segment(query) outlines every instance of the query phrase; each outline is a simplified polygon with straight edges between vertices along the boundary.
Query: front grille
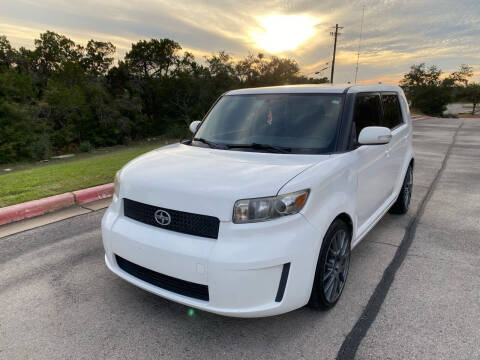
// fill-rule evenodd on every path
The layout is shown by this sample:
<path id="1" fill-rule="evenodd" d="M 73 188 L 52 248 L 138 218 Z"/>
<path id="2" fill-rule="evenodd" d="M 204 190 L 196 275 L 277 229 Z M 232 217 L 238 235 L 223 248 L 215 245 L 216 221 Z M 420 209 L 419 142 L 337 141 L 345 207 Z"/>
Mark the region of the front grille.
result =
<path id="1" fill-rule="evenodd" d="M 219 225 L 219 219 L 212 216 L 202 215 L 162 208 L 138 202 L 128 199 L 124 199 L 124 212 L 125 216 L 140 222 L 161 228 L 182 233 L 204 237 L 216 239 L 218 238 Z M 169 225 L 160 225 L 155 219 L 154 213 L 159 210 L 164 210 L 170 215 L 171 221 Z"/>
<path id="2" fill-rule="evenodd" d="M 182 295 L 201 300 L 209 301 L 209 297 L 208 286 L 190 282 L 165 275 L 143 267 L 133 263 L 115 254 L 117 264 L 122 270 L 135 277 L 141 280 L 163 289 Z"/>

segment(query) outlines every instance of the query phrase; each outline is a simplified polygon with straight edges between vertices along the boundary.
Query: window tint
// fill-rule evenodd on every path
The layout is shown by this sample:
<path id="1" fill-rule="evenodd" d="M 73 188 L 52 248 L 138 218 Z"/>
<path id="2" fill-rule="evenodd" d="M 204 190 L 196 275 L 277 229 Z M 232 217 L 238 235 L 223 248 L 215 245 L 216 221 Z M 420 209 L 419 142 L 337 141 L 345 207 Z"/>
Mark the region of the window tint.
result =
<path id="1" fill-rule="evenodd" d="M 393 94 L 388 95 L 382 95 L 383 108 L 384 114 L 384 121 L 385 125 L 383 125 L 392 129 L 399 125 L 403 122 L 400 105 L 399 103 L 398 96 Z"/>
<path id="2" fill-rule="evenodd" d="M 243 144 L 265 144 L 290 148 L 295 152 L 308 152 L 320 153 L 333 151 L 336 141 L 336 136 L 343 99 L 342 95 L 336 94 L 258 94 L 254 95 L 225 95 L 216 104 L 203 123 L 196 136 L 220 144 L 226 144 L 231 146 Z"/>
<path id="3" fill-rule="evenodd" d="M 357 138 L 361 131 L 364 127 L 373 126 L 381 126 L 381 102 L 379 95 L 371 94 L 359 94 L 356 98 L 355 105 L 354 122 L 355 126 L 355 130 Z"/>

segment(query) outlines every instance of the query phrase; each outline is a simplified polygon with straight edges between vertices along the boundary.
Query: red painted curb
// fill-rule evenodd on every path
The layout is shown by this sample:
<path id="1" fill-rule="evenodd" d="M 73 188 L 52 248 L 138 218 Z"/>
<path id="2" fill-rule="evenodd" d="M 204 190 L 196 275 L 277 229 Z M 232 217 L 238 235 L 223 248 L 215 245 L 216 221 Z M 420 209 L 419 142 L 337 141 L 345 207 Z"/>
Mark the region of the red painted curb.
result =
<path id="1" fill-rule="evenodd" d="M 37 200 L 30 201 L 2 208 L 0 208 L 0 225 L 1 225 L 45 214 L 49 212 L 74 205 L 74 197 L 72 193 L 66 193 Z"/>
<path id="2" fill-rule="evenodd" d="M 53 211 L 72 206 L 76 204 L 84 204 L 113 196 L 114 190 L 114 184 L 110 183 L 76 191 L 53 196 L 37 200 L 30 201 L 23 203 L 5 207 L 0 209 L 0 226 L 9 223 L 42 215 Z"/>
<path id="3" fill-rule="evenodd" d="M 83 204 L 102 199 L 112 197 L 114 192 L 114 185 L 114 183 L 107 184 L 89 188 L 76 191 L 72 192 L 75 198 L 75 204 Z"/>

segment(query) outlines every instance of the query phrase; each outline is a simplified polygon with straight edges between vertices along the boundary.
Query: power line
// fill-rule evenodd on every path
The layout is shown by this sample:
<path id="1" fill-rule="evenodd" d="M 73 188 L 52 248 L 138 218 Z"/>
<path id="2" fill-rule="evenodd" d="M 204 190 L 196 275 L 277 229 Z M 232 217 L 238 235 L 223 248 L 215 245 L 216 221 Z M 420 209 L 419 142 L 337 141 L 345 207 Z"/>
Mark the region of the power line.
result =
<path id="1" fill-rule="evenodd" d="M 327 62 L 323 65 L 324 67 L 320 69 L 306 74 L 306 76 L 308 76 L 312 74 L 313 74 L 317 75 L 321 73 L 327 69 L 329 68 L 329 62 Z"/>
<path id="2" fill-rule="evenodd" d="M 364 20 L 365 10 L 365 5 L 363 5 L 362 17 L 361 24 L 361 28 L 359 40 L 357 56 L 357 60 L 355 72 L 355 77 L 354 82 L 356 85 L 358 72 L 359 66 L 359 61 L 361 46 L 363 31 Z"/>
<path id="3" fill-rule="evenodd" d="M 330 82 L 333 83 L 334 76 L 335 60 L 336 55 L 337 39 L 339 35 L 341 35 L 342 34 L 338 32 L 339 29 L 343 29 L 343 27 L 339 27 L 339 26 L 337 23 L 335 27 L 332 27 L 336 30 L 335 31 L 330 33 L 331 36 L 334 36 L 334 46 L 332 62 L 331 71 L 331 78 Z"/>

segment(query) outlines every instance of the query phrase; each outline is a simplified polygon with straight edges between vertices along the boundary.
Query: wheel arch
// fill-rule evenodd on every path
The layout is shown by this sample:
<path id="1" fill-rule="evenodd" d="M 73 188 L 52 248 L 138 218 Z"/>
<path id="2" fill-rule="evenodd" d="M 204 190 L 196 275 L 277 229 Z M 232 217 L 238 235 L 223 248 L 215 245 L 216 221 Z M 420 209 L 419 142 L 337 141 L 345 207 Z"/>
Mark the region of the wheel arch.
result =
<path id="1" fill-rule="evenodd" d="M 353 241 L 355 238 L 355 231 L 353 219 L 347 212 L 343 212 L 339 214 L 338 214 L 332 222 L 338 219 L 342 220 L 349 228 L 350 232 L 351 239 L 350 240 L 350 246 L 351 246 Z"/>
<path id="2" fill-rule="evenodd" d="M 339 219 L 346 223 L 350 229 L 353 235 L 353 221 L 350 215 L 345 212 L 343 212 L 341 213 L 335 217 L 334 221 L 337 219 Z"/>

